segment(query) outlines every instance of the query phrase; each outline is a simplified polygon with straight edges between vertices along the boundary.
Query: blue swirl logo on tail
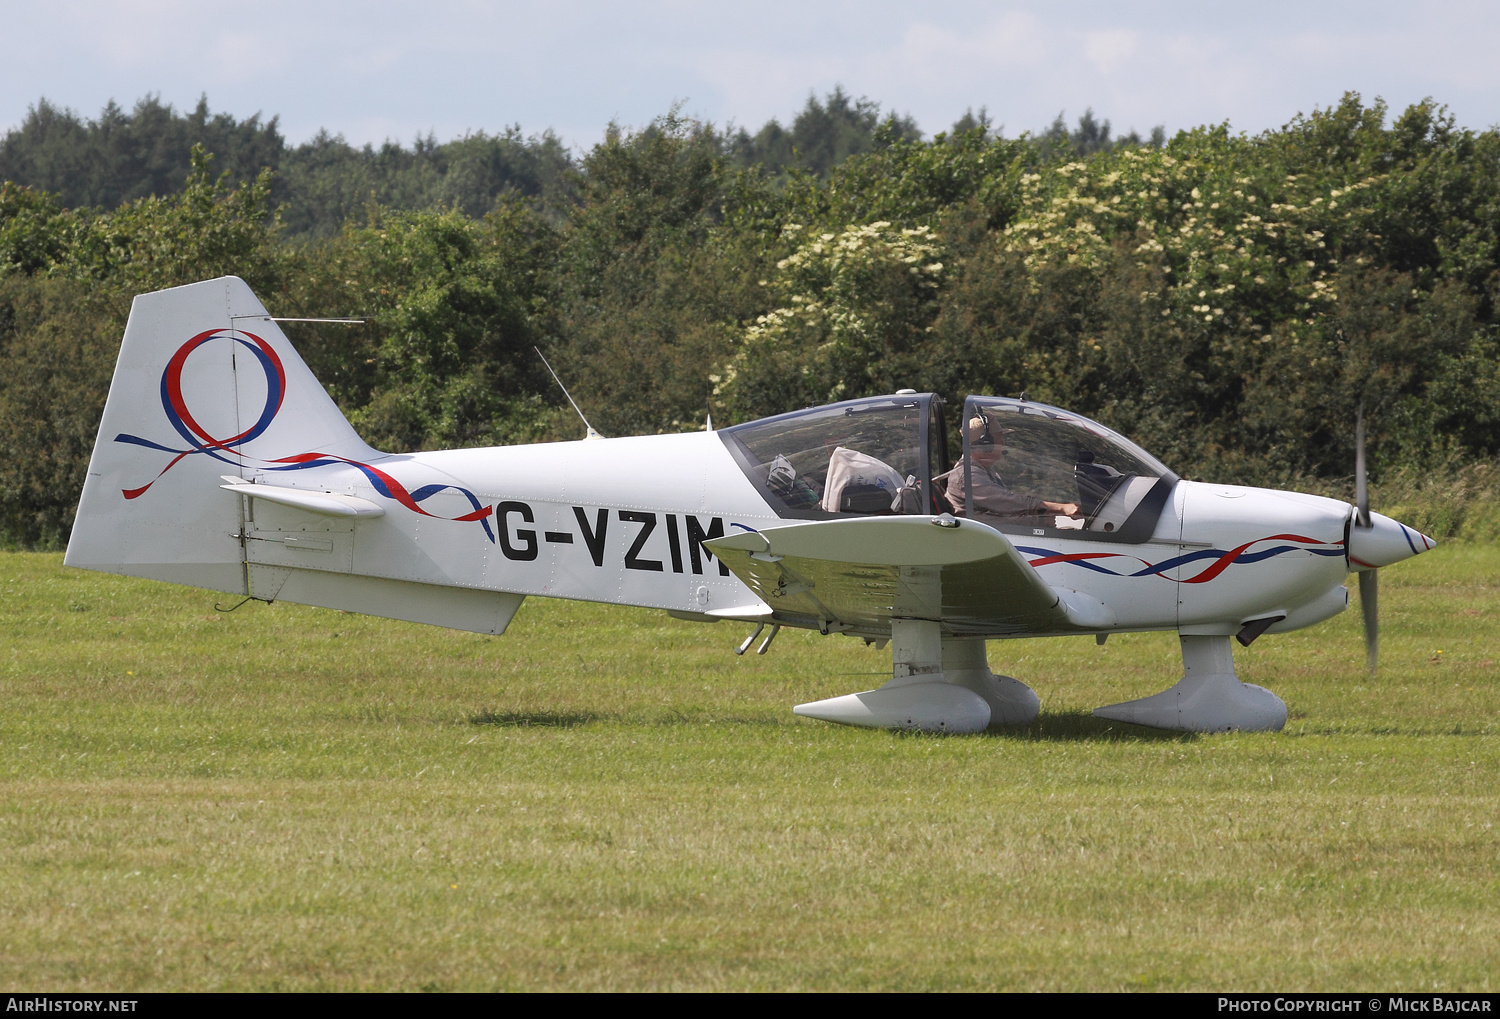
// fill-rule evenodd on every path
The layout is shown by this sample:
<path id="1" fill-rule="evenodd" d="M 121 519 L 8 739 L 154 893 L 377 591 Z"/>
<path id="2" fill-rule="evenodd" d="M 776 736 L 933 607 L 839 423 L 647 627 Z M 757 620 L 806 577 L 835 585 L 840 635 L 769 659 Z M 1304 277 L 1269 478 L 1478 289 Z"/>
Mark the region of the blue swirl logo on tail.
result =
<path id="1" fill-rule="evenodd" d="M 126 500 L 138 499 L 187 456 L 204 455 L 235 468 L 250 466 L 269 471 L 297 471 L 336 465 L 352 466 L 363 473 L 378 494 L 418 514 L 436 519 L 479 523 L 491 544 L 497 540 L 490 522 L 494 508 L 483 504 L 472 491 L 456 485 L 432 484 L 410 490 L 389 474 L 369 464 L 348 458 L 314 451 L 274 459 L 256 458 L 238 448 L 263 435 L 283 405 L 288 386 L 284 365 L 272 346 L 259 336 L 241 330 L 217 329 L 199 333 L 180 346 L 163 370 L 160 382 L 160 398 L 165 417 L 188 447 L 180 449 L 125 432 L 114 437 L 117 442 L 138 445 L 170 454 L 172 458 L 146 485 L 121 491 Z M 189 409 L 182 388 L 182 372 L 190 355 L 205 344 L 224 339 L 245 347 L 265 373 L 267 393 L 265 403 L 256 421 L 238 434 L 223 438 L 214 436 L 196 420 Z M 466 498 L 473 510 L 455 517 L 444 517 L 428 512 L 419 504 L 443 491 L 453 491 Z"/>

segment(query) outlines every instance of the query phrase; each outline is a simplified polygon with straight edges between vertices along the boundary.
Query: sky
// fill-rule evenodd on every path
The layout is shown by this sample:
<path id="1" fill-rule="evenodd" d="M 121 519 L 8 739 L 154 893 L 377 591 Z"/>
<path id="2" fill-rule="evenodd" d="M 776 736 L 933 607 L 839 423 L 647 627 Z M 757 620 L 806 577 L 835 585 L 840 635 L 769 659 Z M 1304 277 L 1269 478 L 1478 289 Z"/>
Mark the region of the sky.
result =
<path id="1" fill-rule="evenodd" d="M 696 119 L 755 128 L 774 116 L 787 124 L 811 93 L 825 94 L 837 85 L 915 119 L 927 136 L 946 129 L 969 108 L 985 107 L 1007 136 L 1043 129 L 1061 112 L 1071 121 L 1090 107 L 1119 133 L 1222 123 L 1254 135 L 1355 91 L 1398 110 L 1429 95 L 1449 107 L 1461 125 L 1481 129 L 1500 123 L 1500 3 L 1266 0 L 1253 4 L 1157 2 L 911 2 L 819 0 L 711 3 L 684 0 L 505 2 L 457 0 L 211 4 L 181 0 L 0 0 L 0 131 L 15 127 L 41 97 L 92 118 L 111 98 L 127 107 L 149 92 L 183 109 L 205 95 L 215 113 L 278 115 L 284 136 L 295 145 L 324 128 L 357 144 L 519 127 L 529 135 L 550 128 L 576 150 L 594 145 L 611 122 L 639 128 L 675 106 Z"/>

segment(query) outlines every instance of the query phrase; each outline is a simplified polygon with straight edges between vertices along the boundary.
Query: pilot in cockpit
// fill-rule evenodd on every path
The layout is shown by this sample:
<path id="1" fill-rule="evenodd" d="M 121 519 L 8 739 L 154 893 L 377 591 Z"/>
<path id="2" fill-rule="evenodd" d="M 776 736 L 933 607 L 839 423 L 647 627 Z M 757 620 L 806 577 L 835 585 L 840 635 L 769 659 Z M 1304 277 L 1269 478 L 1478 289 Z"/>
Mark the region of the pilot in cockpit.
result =
<path id="1" fill-rule="evenodd" d="M 961 515 L 966 509 L 966 473 L 970 475 L 973 491 L 973 508 L 975 512 L 1009 517 L 1035 516 L 1050 513 L 1075 518 L 1079 513 L 1079 504 L 1053 502 L 1012 490 L 999 475 L 997 466 L 1004 453 L 1004 435 L 1011 430 L 995 424 L 985 414 L 970 418 L 967 424 L 969 453 L 973 470 L 965 472 L 962 459 L 947 476 L 946 497 L 954 512 Z"/>

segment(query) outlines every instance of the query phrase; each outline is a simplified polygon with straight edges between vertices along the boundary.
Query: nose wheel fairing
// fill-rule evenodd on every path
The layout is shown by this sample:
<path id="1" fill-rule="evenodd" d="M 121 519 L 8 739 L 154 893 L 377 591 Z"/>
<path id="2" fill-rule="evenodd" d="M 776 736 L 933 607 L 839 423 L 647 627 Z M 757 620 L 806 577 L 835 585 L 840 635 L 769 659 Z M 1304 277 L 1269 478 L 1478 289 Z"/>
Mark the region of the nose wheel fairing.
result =
<path id="1" fill-rule="evenodd" d="M 1241 682 L 1235 673 L 1230 636 L 1185 635 L 1180 636 L 1184 665 L 1184 677 L 1165 691 L 1143 698 L 1097 708 L 1094 713 L 1097 717 L 1162 729 L 1194 732 L 1257 731 L 1279 731 L 1286 725 L 1287 706 L 1277 695 L 1262 687 Z"/>

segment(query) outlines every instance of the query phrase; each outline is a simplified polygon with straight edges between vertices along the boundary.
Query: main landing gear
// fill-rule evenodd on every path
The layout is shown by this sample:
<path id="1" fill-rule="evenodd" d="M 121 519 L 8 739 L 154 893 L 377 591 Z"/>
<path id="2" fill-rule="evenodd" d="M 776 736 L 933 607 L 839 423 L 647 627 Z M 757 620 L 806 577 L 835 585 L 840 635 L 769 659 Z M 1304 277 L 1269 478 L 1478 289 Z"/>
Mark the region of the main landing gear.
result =
<path id="1" fill-rule="evenodd" d="M 797 705 L 793 711 L 799 715 L 850 725 L 956 733 L 979 733 L 992 724 L 1025 724 L 1036 718 L 1041 704 L 1033 689 L 1011 677 L 993 675 L 987 665 L 984 640 L 945 638 L 937 621 L 892 619 L 893 678 L 879 689 Z"/>

